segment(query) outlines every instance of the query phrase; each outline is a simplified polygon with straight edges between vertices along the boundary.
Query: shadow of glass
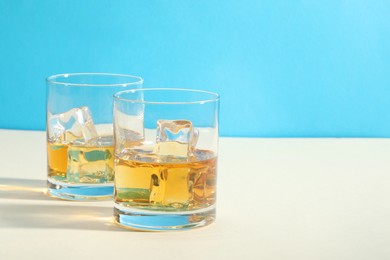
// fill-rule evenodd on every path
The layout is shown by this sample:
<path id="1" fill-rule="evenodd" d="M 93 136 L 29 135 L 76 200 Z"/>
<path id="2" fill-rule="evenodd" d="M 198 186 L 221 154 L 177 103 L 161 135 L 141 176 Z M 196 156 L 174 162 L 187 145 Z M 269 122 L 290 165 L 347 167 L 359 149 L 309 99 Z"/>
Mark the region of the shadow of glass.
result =
<path id="1" fill-rule="evenodd" d="M 127 231 L 114 224 L 112 216 L 112 207 L 107 207 L 75 205 L 41 205 L 19 204 L 3 204 L 0 208 L 0 227 L 27 228 L 43 228 L 66 229 L 98 230 L 103 231 Z"/>
<path id="2" fill-rule="evenodd" d="M 0 199 L 12 199 L 35 200 L 53 200 L 45 194 L 46 190 L 46 181 L 42 180 L 23 179 L 9 178 L 0 178 Z"/>
<path id="3" fill-rule="evenodd" d="M 0 228 L 44 228 L 67 229 L 99 230 L 108 231 L 128 231 L 115 224 L 112 217 L 113 211 L 113 207 L 95 206 L 87 206 L 69 201 L 69 205 L 57 205 L 51 204 L 49 205 L 37 204 L 31 200 L 41 201 L 45 201 L 49 200 L 54 202 L 63 203 L 62 201 L 52 198 L 46 195 L 46 180 L 21 179 L 13 178 L 0 178 L 0 202 L 6 202 L 0 204 Z M 12 199 L 20 200 L 12 204 Z M 24 204 L 21 200 L 26 200 Z"/>

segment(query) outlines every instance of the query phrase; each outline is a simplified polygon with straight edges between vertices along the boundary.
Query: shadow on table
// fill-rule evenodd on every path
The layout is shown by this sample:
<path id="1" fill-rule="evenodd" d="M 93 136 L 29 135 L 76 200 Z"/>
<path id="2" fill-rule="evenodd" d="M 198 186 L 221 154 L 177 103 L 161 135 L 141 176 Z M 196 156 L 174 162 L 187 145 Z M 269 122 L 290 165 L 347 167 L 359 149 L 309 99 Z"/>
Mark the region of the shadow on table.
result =
<path id="1" fill-rule="evenodd" d="M 50 200 L 52 199 L 45 195 L 46 189 L 46 181 L 42 180 L 21 179 L 11 178 L 0 178 L 0 199 L 12 199 L 35 200 Z"/>
<path id="2" fill-rule="evenodd" d="M 57 200 L 49 197 L 45 194 L 46 190 L 46 181 L 42 180 L 21 179 L 11 178 L 0 178 L 0 227 L 35 228 L 53 228 L 74 229 L 95 230 L 118 231 L 125 231 L 114 224 L 112 218 L 113 211 L 112 207 L 94 206 L 86 205 L 79 202 L 73 202 Z M 36 203 L 48 203 L 48 201 L 52 201 L 49 206 Z M 57 205 L 55 204 L 67 203 L 69 205 Z M 18 200 L 14 204 L 11 200 Z M 26 200 L 25 204 L 21 200 Z"/>
<path id="3" fill-rule="evenodd" d="M 25 228 L 43 228 L 66 229 L 98 230 L 103 231 L 126 231 L 116 226 L 112 219 L 112 207 L 87 206 L 81 205 L 49 205 L 13 204 L 4 204 L 0 206 L 0 227 Z"/>

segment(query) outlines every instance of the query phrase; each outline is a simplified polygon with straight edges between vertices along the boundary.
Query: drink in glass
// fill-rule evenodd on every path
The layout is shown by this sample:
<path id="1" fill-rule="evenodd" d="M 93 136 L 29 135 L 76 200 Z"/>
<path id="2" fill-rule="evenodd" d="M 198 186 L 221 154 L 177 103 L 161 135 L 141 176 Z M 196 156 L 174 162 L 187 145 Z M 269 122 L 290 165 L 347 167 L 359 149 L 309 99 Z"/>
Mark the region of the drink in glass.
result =
<path id="1" fill-rule="evenodd" d="M 113 196 L 114 168 L 114 147 L 112 111 L 113 105 L 113 94 L 118 91 L 133 88 L 141 87 L 143 80 L 139 77 L 129 75 L 102 73 L 77 73 L 50 76 L 47 80 L 47 151 L 48 173 L 48 194 L 61 199 L 74 200 L 107 199 Z"/>
<path id="2" fill-rule="evenodd" d="M 118 92 L 114 98 L 115 150 L 115 206 L 114 213 L 116 221 L 123 226 L 136 229 L 149 230 L 166 230 L 189 229 L 207 225 L 215 221 L 218 132 L 218 116 L 219 98 L 217 94 L 203 91 L 176 89 L 142 89 Z"/>

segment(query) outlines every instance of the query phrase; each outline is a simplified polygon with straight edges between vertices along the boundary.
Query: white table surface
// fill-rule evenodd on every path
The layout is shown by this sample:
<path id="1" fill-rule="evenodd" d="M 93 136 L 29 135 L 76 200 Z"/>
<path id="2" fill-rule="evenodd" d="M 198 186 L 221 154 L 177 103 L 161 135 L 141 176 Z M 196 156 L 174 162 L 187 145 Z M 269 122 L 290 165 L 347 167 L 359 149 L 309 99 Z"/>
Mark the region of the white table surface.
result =
<path id="1" fill-rule="evenodd" d="M 46 145 L 44 132 L 0 130 L 0 260 L 19 259 L 92 259 L 170 259 L 287 259 L 291 260 L 318 259 L 370 259 L 375 260 L 390 259 L 390 139 L 285 139 L 221 138 L 218 171 L 218 188 L 217 221 L 209 227 L 191 231 L 171 232 L 136 232 L 122 229 L 112 224 L 112 202 L 74 202 L 55 200 L 44 195 L 46 174 Z"/>

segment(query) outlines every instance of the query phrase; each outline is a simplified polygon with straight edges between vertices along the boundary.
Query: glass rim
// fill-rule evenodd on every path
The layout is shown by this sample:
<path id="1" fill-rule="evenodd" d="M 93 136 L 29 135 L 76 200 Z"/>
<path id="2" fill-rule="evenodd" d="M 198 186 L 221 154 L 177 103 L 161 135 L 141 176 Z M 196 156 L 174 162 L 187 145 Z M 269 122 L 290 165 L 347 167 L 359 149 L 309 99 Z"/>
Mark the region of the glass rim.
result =
<path id="1" fill-rule="evenodd" d="M 144 80 L 142 77 L 128 74 L 109 73 L 91 72 L 85 72 L 81 73 L 65 73 L 52 75 L 46 78 L 47 83 L 68 86 L 81 86 L 79 87 L 86 86 L 114 86 L 112 87 L 119 86 L 125 86 L 138 85 L 142 84 Z M 106 83 L 102 84 L 90 83 L 75 83 L 62 81 L 58 81 L 58 79 L 63 78 L 68 78 L 73 76 L 101 76 L 120 77 L 132 79 L 136 79 L 137 81 L 126 82 L 120 83 Z"/>
<path id="2" fill-rule="evenodd" d="M 130 103 L 153 104 L 165 104 L 169 105 L 170 104 L 174 105 L 181 104 L 201 104 L 214 102 L 218 102 L 221 96 L 217 93 L 208 91 L 194 89 L 176 88 L 142 88 L 140 89 L 135 89 L 125 90 L 117 92 L 113 95 L 114 99 L 114 101 L 122 101 Z M 211 96 L 215 98 L 203 99 L 201 99 L 193 101 L 151 101 L 135 99 L 130 99 L 121 97 L 119 96 L 125 93 L 148 92 L 146 91 L 178 91 L 198 93 L 206 94 Z"/>

